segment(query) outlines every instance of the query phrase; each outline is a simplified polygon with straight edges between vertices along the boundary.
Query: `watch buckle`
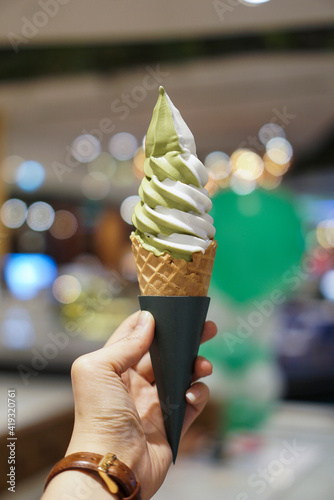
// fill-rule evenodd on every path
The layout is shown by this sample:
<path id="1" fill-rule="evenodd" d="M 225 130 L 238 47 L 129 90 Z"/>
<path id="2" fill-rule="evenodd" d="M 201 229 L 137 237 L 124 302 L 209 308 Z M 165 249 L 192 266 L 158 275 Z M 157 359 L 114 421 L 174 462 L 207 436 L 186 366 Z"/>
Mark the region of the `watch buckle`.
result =
<path id="1" fill-rule="evenodd" d="M 113 464 L 116 459 L 116 455 L 111 453 L 107 453 L 107 454 L 103 456 L 103 457 L 99 463 L 97 468 L 100 476 L 106 484 L 108 487 L 111 493 L 116 494 L 118 493 L 119 489 L 119 488 L 116 482 L 112 480 L 110 476 L 108 475 L 108 471 L 109 467 Z"/>

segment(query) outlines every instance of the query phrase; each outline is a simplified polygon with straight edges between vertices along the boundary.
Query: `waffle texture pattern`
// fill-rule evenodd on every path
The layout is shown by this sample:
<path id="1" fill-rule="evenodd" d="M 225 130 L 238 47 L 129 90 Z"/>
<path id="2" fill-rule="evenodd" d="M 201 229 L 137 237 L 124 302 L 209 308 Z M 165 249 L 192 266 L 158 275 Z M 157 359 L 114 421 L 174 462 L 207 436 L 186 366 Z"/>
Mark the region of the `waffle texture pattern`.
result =
<path id="1" fill-rule="evenodd" d="M 204 254 L 201 252 L 194 252 L 192 261 L 188 262 L 183 259 L 175 259 L 167 252 L 158 257 L 151 252 L 142 247 L 138 238 L 133 233 L 130 237 L 132 242 L 132 249 L 135 259 L 140 290 L 142 295 L 179 296 L 206 296 L 209 288 L 217 245 L 216 241 L 212 241 Z"/>

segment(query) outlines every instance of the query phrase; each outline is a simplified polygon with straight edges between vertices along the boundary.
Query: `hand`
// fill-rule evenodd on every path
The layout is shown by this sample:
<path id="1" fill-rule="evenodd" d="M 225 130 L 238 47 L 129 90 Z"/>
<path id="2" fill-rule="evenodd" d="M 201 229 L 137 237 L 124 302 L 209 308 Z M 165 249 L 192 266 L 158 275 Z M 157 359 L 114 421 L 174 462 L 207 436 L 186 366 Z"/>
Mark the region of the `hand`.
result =
<path id="1" fill-rule="evenodd" d="M 154 336 L 154 320 L 151 314 L 145 311 L 135 313 L 123 322 L 102 349 L 80 357 L 74 363 L 72 369 L 72 381 L 75 404 L 75 423 L 71 440 L 66 454 L 82 451 L 89 451 L 102 454 L 109 452 L 115 453 L 119 459 L 131 468 L 141 485 L 143 499 L 151 498 L 162 484 L 172 460 L 172 453 L 166 438 L 165 430 L 148 350 Z M 210 362 L 199 356 L 195 362 L 194 383 L 187 393 L 188 406 L 186 412 L 182 436 L 203 409 L 209 398 L 209 391 L 205 384 L 196 380 L 212 373 L 212 367 Z M 206 322 L 203 333 L 202 341 L 210 340 L 218 331 L 214 323 Z"/>

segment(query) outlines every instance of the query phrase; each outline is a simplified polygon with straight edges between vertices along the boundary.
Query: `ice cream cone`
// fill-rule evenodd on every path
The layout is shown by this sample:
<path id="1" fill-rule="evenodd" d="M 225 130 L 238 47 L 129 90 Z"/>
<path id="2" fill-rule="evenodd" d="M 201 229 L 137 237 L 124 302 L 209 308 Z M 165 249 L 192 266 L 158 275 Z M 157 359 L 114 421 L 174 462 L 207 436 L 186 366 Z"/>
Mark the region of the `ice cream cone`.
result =
<path id="1" fill-rule="evenodd" d="M 174 259 L 168 254 L 157 257 L 152 253 L 143 248 L 135 235 L 131 235 L 132 248 L 135 259 L 139 283 L 142 294 L 139 298 L 141 309 L 150 311 L 155 319 L 155 335 L 150 350 L 151 359 L 163 417 L 168 441 L 172 450 L 174 464 L 176 459 L 187 403 L 184 395 L 191 384 L 195 361 L 199 347 L 210 299 L 206 297 L 211 277 L 217 243 L 212 241 L 205 253 L 197 252 L 190 263 L 180 259 Z"/>
<path id="2" fill-rule="evenodd" d="M 156 256 L 151 252 L 142 247 L 137 237 L 133 234 L 131 235 L 132 249 L 135 259 L 140 290 L 142 295 L 158 296 L 206 296 L 209 288 L 217 245 L 215 241 L 212 241 L 204 254 L 200 252 L 194 253 L 192 259 L 189 263 L 183 259 L 174 259 L 170 254 L 166 253 L 160 256 Z"/>
<path id="3" fill-rule="evenodd" d="M 155 335 L 150 349 L 151 359 L 168 441 L 171 447 L 175 462 L 187 405 L 185 394 L 191 384 L 195 362 L 210 300 L 207 296 L 216 251 L 215 230 L 212 217 L 208 214 L 213 206 L 205 187 L 208 181 L 207 170 L 196 154 L 196 146 L 192 133 L 162 87 L 160 87 L 158 99 L 146 137 L 145 146 L 144 177 L 139 188 L 140 199 L 133 210 L 132 221 L 136 229 L 131 238 L 141 295 L 139 299 L 142 310 L 149 310 L 155 318 Z"/>

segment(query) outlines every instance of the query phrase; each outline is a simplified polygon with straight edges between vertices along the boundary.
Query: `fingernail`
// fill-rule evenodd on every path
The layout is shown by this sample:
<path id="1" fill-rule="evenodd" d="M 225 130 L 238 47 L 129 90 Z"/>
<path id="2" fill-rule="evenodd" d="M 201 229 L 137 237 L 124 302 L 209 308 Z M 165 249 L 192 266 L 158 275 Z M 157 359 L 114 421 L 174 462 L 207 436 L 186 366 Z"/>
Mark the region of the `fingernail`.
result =
<path id="1" fill-rule="evenodd" d="M 186 398 L 187 400 L 190 404 L 194 404 L 197 399 L 197 395 L 192 391 L 188 391 L 186 394 Z"/>
<path id="2" fill-rule="evenodd" d="M 149 320 L 150 314 L 148 311 L 141 311 L 137 319 L 136 326 L 136 328 L 141 327 L 141 328 L 146 326 Z"/>

